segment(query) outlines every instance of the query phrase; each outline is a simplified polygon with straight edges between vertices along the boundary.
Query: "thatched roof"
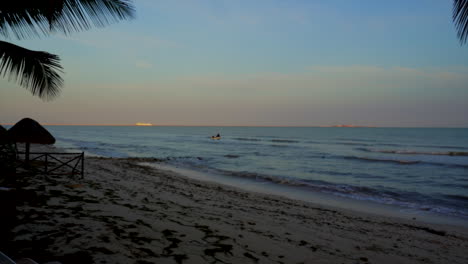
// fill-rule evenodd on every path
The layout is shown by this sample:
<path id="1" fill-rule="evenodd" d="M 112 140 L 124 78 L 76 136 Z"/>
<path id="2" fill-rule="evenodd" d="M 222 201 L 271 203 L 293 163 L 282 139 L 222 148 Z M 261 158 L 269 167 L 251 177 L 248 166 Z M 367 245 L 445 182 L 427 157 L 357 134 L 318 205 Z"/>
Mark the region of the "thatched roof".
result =
<path id="1" fill-rule="evenodd" d="M 1 145 L 10 144 L 12 143 L 12 141 L 8 133 L 7 129 L 0 125 L 0 149 L 2 148 Z"/>
<path id="2" fill-rule="evenodd" d="M 16 142 L 32 143 L 37 144 L 55 144 L 55 138 L 42 126 L 36 121 L 29 118 L 25 118 L 21 120 L 8 130 L 11 139 Z"/>

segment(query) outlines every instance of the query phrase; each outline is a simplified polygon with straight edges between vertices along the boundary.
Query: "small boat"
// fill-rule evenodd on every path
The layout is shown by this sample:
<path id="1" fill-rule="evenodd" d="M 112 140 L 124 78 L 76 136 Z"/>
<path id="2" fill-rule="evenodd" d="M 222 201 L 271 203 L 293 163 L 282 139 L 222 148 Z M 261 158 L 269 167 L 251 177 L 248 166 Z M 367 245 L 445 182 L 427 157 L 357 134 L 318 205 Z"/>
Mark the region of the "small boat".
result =
<path id="1" fill-rule="evenodd" d="M 216 140 L 220 140 L 221 138 L 221 136 L 211 136 L 211 139 Z"/>

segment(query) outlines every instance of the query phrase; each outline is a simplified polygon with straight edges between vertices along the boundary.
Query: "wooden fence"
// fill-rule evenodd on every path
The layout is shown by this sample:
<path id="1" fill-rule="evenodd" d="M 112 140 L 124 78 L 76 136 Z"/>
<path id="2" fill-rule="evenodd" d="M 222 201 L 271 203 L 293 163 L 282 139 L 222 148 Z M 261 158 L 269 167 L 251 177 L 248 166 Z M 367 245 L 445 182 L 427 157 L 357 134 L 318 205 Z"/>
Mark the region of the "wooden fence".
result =
<path id="1" fill-rule="evenodd" d="M 33 169 L 47 175 L 79 175 L 84 179 L 84 152 L 78 153 L 62 153 L 40 152 L 29 152 L 30 158 L 27 164 L 24 160 L 18 159 L 19 163 L 16 167 L 23 167 L 29 169 Z M 18 156 L 27 154 L 24 152 L 17 152 Z M 71 170 L 71 172 L 66 172 Z"/>

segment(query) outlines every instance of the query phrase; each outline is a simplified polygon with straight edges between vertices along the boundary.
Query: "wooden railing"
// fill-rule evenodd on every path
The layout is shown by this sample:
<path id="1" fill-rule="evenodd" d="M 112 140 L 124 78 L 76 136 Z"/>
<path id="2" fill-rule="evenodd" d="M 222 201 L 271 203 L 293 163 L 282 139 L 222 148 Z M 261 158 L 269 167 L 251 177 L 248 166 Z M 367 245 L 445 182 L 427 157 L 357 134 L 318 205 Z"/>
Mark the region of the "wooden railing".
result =
<path id="1" fill-rule="evenodd" d="M 27 164 L 24 160 L 18 159 L 18 165 L 15 167 L 23 167 L 29 169 L 33 168 L 34 170 L 38 171 L 47 175 L 81 175 L 81 178 L 84 178 L 84 152 L 78 153 L 62 153 L 40 152 L 29 152 L 30 158 Z M 18 156 L 25 155 L 27 154 L 24 152 L 17 152 Z M 71 169 L 71 173 L 64 172 L 64 170 Z"/>

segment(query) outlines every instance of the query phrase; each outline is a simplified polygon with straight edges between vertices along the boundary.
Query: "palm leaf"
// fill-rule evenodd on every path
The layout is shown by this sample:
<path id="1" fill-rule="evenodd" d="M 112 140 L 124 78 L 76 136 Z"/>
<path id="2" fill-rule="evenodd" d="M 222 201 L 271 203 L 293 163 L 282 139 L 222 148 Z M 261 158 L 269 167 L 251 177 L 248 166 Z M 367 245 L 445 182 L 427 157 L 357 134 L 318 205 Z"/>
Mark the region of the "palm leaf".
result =
<path id="1" fill-rule="evenodd" d="M 457 33 L 458 37 L 462 44 L 466 43 L 468 36 L 468 0 L 454 0 L 453 5 L 453 20 L 457 29 Z"/>
<path id="2" fill-rule="evenodd" d="M 36 95 L 45 100 L 54 98 L 60 92 L 60 88 L 63 84 L 63 80 L 59 74 L 62 72 L 62 68 L 59 62 L 59 57 L 56 55 L 40 51 L 32 51 L 4 41 L 0 41 L 0 74 L 3 78 L 8 75 L 10 79 L 14 79 L 22 86 L 31 91 L 33 95 Z"/>
<path id="3" fill-rule="evenodd" d="M 78 31 L 86 30 L 94 26 L 100 27 L 125 19 L 129 19 L 134 17 L 134 8 L 130 0 L 0 0 L 0 34 L 8 38 L 12 34 L 19 39 L 32 36 L 36 36 L 47 35 L 52 32 L 58 31 L 66 34 Z"/>

